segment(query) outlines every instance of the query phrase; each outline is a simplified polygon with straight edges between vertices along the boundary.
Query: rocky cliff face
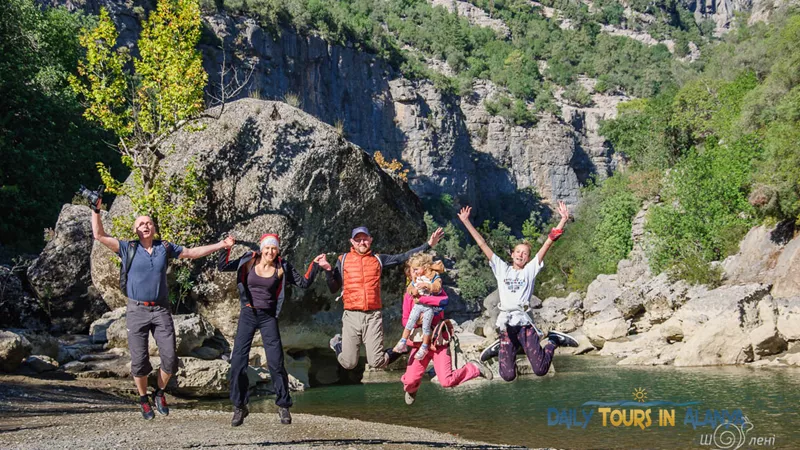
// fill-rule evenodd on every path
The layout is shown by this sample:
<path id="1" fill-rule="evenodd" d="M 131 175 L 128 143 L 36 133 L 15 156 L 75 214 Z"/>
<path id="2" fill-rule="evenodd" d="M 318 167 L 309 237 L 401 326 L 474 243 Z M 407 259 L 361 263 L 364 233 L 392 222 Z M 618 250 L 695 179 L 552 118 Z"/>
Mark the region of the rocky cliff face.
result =
<path id="1" fill-rule="evenodd" d="M 784 10 L 788 7 L 796 6 L 800 4 L 797 0 L 681 0 L 687 9 L 693 12 L 697 23 L 707 20 L 712 20 L 716 26 L 716 33 L 721 34 L 728 30 L 733 23 L 736 14 L 750 13 L 748 23 L 752 24 L 759 21 L 768 21 L 778 11 Z"/>
<path id="2" fill-rule="evenodd" d="M 398 253 L 420 245 L 426 240 L 421 203 L 406 185 L 382 171 L 367 153 L 348 142 L 333 128 L 318 121 L 308 114 L 283 103 L 244 99 L 229 104 L 220 119 L 203 119 L 203 131 L 180 131 L 163 144 L 171 149 L 163 163 L 168 175 L 184 173 L 187 162 L 193 161 L 201 176 L 208 181 L 207 202 L 200 212 L 212 230 L 203 240 L 216 243 L 224 234 L 233 233 L 239 243 L 232 249 L 232 257 L 237 257 L 253 248 L 261 234 L 271 232 L 280 234 L 282 254 L 302 273 L 315 255 L 324 252 L 335 254 L 349 251 L 350 229 L 364 224 L 372 231 L 376 252 Z M 341 306 L 326 290 L 323 273 L 313 289 L 295 293 L 285 305 L 281 316 L 283 328 L 291 322 L 299 324 L 306 331 L 285 334 L 284 344 L 287 349 L 326 347 L 327 338 L 340 326 Z M 197 311 L 229 338 L 235 333 L 239 304 L 234 273 L 217 273 L 214 256 L 195 262 L 193 269 L 199 275 L 195 288 Z M 96 242 L 92 254 L 92 279 L 110 307 L 115 308 L 126 304 L 118 286 L 119 269 L 113 262 L 114 255 Z M 387 322 L 400 322 L 393 317 L 400 311 L 396 307 L 404 285 L 401 269 L 388 270 L 383 285 Z M 130 212 L 130 204 L 121 199 L 114 203 L 109 213 L 111 217 Z"/>

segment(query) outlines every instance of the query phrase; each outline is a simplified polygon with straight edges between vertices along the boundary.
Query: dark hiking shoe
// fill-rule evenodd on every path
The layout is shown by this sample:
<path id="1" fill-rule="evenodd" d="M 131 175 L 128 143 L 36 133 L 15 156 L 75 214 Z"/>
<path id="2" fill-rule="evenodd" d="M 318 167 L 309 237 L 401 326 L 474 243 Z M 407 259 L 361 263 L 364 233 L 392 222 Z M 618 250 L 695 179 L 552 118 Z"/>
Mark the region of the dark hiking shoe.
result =
<path id="1" fill-rule="evenodd" d="M 329 347 L 336 353 L 337 357 L 342 351 L 342 339 L 340 334 L 336 334 L 333 338 L 330 339 L 329 343 Z"/>
<path id="2" fill-rule="evenodd" d="M 140 399 L 140 406 L 142 415 L 145 420 L 152 420 L 155 416 L 155 414 L 148 400 L 141 401 Z"/>
<path id="3" fill-rule="evenodd" d="M 417 395 L 416 392 L 414 393 L 405 392 L 405 402 L 407 405 L 411 405 L 415 402 L 416 396 Z"/>
<path id="4" fill-rule="evenodd" d="M 246 417 L 250 414 L 246 406 L 240 408 L 234 407 L 234 412 L 231 424 L 232 427 L 237 427 L 241 425 Z"/>
<path id="5" fill-rule="evenodd" d="M 480 355 L 480 361 L 485 362 L 489 360 L 498 356 L 499 355 L 500 341 L 499 338 L 485 349 L 483 351 Z"/>
<path id="6" fill-rule="evenodd" d="M 387 349 L 385 350 L 386 358 L 386 364 L 387 366 L 397 360 L 403 354 L 395 352 L 393 349 Z"/>
<path id="7" fill-rule="evenodd" d="M 157 411 L 161 414 L 166 416 L 169 415 L 169 409 L 165 397 L 165 391 L 158 389 L 153 395 L 153 403 Z"/>
<path id="8" fill-rule="evenodd" d="M 493 378 L 493 373 L 490 369 L 480 362 L 479 361 L 471 360 L 473 361 L 469 361 L 478 368 L 480 372 L 480 376 L 488 380 L 492 380 Z"/>
<path id="9" fill-rule="evenodd" d="M 554 331 L 550 331 L 547 335 L 547 339 L 552 343 L 557 346 L 561 347 L 565 346 L 572 347 L 578 347 L 578 342 L 574 338 L 567 334 Z"/>
<path id="10" fill-rule="evenodd" d="M 288 408 L 283 407 L 279 407 L 278 412 L 278 414 L 280 418 L 281 424 L 291 424 L 292 422 L 292 418 Z"/>

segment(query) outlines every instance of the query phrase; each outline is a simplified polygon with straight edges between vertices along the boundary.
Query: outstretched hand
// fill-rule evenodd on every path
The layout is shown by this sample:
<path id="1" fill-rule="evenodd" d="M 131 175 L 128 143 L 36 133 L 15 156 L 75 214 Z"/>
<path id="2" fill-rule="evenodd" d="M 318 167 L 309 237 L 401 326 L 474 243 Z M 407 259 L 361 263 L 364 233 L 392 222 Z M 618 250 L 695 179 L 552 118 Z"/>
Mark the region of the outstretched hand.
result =
<path id="1" fill-rule="evenodd" d="M 323 270 L 329 271 L 333 270 L 330 264 L 327 260 L 326 255 L 323 253 L 314 258 L 313 262 L 318 264 Z"/>
<path id="2" fill-rule="evenodd" d="M 433 247 L 441 240 L 444 235 L 444 231 L 440 226 L 439 228 L 433 232 L 428 242 L 429 246 Z"/>
<path id="3" fill-rule="evenodd" d="M 233 236 L 229 236 L 224 239 L 221 243 L 224 249 L 230 249 L 235 243 L 235 239 Z"/>
<path id="4" fill-rule="evenodd" d="M 560 225 L 563 226 L 569 220 L 570 214 L 569 210 L 566 205 L 563 201 L 559 201 L 557 209 L 558 214 L 561 216 Z"/>
<path id="5" fill-rule="evenodd" d="M 459 219 L 463 222 L 465 223 L 469 222 L 469 218 L 472 208 L 468 206 L 466 206 L 462 208 L 458 214 Z"/>

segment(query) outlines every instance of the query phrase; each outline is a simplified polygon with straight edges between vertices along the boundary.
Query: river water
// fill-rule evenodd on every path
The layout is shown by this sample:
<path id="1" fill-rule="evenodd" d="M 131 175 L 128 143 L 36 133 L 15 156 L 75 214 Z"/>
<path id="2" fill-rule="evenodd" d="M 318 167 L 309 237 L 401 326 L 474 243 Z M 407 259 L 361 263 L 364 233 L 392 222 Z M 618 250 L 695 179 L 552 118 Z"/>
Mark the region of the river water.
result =
<path id="1" fill-rule="evenodd" d="M 387 373 L 387 382 L 320 387 L 294 394 L 294 412 L 350 418 L 370 421 L 423 427 L 481 441 L 523 446 L 585 449 L 592 448 L 733 448 L 800 449 L 800 369 L 754 369 L 743 367 L 680 368 L 670 367 L 618 367 L 613 358 L 586 356 L 557 356 L 554 363 L 557 370 L 555 376 L 542 377 L 526 376 L 511 382 L 475 380 L 453 389 L 444 389 L 428 380 L 422 384 L 415 405 L 405 406 L 399 373 Z M 272 398 L 258 398 L 251 404 L 251 411 L 271 411 L 275 409 Z M 625 420 L 637 416 L 642 419 L 627 426 Z M 608 408 L 604 426 L 602 408 Z M 727 420 L 733 424 L 718 426 Z"/>

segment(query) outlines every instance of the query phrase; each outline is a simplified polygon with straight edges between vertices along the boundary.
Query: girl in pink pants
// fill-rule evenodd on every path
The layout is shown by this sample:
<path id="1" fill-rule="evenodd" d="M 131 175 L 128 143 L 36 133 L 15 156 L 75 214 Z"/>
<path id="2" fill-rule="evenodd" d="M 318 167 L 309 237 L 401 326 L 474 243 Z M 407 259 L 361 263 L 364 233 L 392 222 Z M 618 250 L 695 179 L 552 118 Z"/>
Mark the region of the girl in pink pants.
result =
<path id="1" fill-rule="evenodd" d="M 410 405 L 414 403 L 422 378 L 431 360 L 433 360 L 434 369 L 442 387 L 448 388 L 457 386 L 462 383 L 480 376 L 492 380 L 492 372 L 480 363 L 476 361 L 471 361 L 461 368 L 456 370 L 452 370 L 452 361 L 449 346 L 432 348 L 423 358 L 418 360 L 414 357 L 419 347 L 419 343 L 409 341 L 408 345 L 413 349 L 409 352 L 407 369 L 401 379 L 404 386 L 406 404 Z M 419 302 L 431 306 L 438 307 L 448 298 L 443 292 L 440 296 L 419 296 Z M 405 326 L 414 303 L 413 296 L 405 294 L 403 302 L 403 311 L 402 322 Z M 444 313 L 440 312 L 433 318 L 432 327 L 436 327 L 439 322 L 444 319 Z"/>

